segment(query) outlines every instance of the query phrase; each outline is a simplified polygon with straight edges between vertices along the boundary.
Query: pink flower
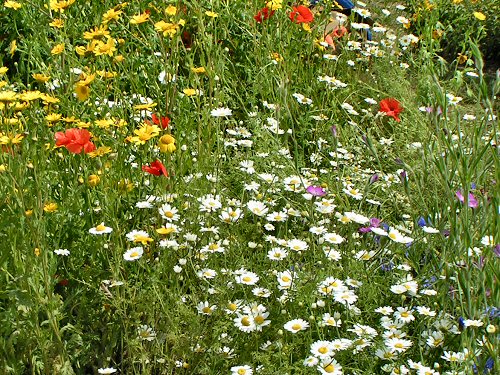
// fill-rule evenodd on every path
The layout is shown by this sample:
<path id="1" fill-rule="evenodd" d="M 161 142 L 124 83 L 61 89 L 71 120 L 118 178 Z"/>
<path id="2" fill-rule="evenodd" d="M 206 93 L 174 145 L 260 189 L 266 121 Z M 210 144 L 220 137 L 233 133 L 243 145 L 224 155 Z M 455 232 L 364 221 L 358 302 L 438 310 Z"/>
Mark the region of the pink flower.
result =
<path id="1" fill-rule="evenodd" d="M 477 208 L 479 204 L 478 203 L 477 199 L 475 197 L 472 193 L 469 193 L 468 198 L 468 206 L 472 208 Z M 465 199 L 461 190 L 459 190 L 455 193 L 457 197 L 460 202 L 465 203 Z"/>
<path id="2" fill-rule="evenodd" d="M 310 185 L 306 190 L 307 192 L 313 196 L 320 197 L 326 195 L 326 193 L 324 189 L 320 186 L 316 186 Z"/>

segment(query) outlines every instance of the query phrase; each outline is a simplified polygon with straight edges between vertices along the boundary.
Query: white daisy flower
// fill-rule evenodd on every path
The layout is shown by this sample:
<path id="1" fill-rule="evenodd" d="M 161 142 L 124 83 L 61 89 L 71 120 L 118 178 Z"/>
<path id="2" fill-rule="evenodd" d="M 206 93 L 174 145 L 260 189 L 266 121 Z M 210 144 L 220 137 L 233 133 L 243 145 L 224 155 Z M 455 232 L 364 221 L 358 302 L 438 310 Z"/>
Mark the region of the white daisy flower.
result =
<path id="1" fill-rule="evenodd" d="M 214 117 L 222 117 L 231 116 L 232 114 L 232 110 L 228 108 L 220 107 L 222 108 L 213 109 L 210 114 Z"/>
<path id="2" fill-rule="evenodd" d="M 141 247 L 135 247 L 126 251 L 123 255 L 124 260 L 129 261 L 134 261 L 142 257 L 143 253 L 143 248 Z"/>
<path id="3" fill-rule="evenodd" d="M 305 330 L 309 327 L 309 323 L 306 321 L 302 319 L 295 319 L 288 322 L 284 325 L 284 329 L 285 329 L 290 332 L 295 333 Z"/>
<path id="4" fill-rule="evenodd" d="M 111 233 L 113 230 L 113 229 L 104 225 L 104 222 L 102 222 L 102 223 L 93 228 L 89 229 L 89 232 L 90 234 L 99 235 Z"/>

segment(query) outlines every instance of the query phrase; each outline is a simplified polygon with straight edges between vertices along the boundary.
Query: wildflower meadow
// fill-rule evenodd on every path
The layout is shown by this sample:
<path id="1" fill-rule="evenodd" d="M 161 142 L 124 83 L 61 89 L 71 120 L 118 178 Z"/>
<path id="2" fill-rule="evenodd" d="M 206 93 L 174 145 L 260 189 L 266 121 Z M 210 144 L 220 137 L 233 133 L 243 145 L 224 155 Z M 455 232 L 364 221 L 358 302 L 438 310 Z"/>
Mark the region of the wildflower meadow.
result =
<path id="1" fill-rule="evenodd" d="M 0 13 L 0 374 L 219 374 L 238 375 L 347 374 L 410 374 L 425 375 L 498 374 L 500 366 L 500 176 L 498 110 L 500 42 L 499 5 L 496 0 L 355 1 L 209 0 L 100 0 L 1 0 Z"/>

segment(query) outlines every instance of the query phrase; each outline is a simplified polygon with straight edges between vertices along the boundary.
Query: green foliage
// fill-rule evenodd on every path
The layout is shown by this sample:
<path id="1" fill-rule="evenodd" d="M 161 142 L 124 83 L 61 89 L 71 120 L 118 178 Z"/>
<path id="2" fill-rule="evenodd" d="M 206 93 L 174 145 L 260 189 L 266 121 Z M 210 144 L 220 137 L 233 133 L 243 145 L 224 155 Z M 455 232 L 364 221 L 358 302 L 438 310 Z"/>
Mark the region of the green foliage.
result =
<path id="1" fill-rule="evenodd" d="M 390 374 L 438 370 L 441 374 L 470 373 L 475 364 L 481 374 L 492 362 L 498 368 L 499 255 L 498 128 L 496 100 L 500 79 L 487 74 L 488 63 L 483 60 L 488 35 L 495 35 L 495 2 L 453 4 L 449 1 L 394 7 L 392 2 L 367 4 L 374 23 L 372 42 L 352 15 L 345 35 L 328 44 L 323 31 L 335 20 L 328 1 L 314 7 L 314 20 L 308 25 L 291 22 L 292 6 L 274 0 L 275 12 L 260 24 L 254 18 L 264 2 L 222 1 L 129 2 L 7 1 L 1 6 L 0 129 L 0 367 L 7 374 L 82 374 L 119 372 L 125 374 L 296 374 L 309 373 Z M 438 57 L 458 52 L 469 57 L 464 66 Z M 383 99 L 396 98 L 398 109 L 385 110 Z M 485 21 L 474 18 L 473 11 L 483 12 Z M 463 30 L 463 41 L 454 35 L 457 29 Z"/>

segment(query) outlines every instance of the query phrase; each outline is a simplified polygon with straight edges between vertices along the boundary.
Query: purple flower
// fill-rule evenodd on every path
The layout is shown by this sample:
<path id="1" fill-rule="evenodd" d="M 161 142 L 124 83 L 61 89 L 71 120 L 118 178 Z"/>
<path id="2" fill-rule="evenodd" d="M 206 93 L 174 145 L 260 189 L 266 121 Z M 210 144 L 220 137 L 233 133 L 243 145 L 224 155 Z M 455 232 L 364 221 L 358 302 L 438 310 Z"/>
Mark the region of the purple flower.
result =
<path id="1" fill-rule="evenodd" d="M 420 217 L 418 221 L 418 225 L 421 227 L 422 227 L 426 226 L 426 222 L 424 218 L 422 217 Z"/>
<path id="2" fill-rule="evenodd" d="M 333 137 L 337 138 L 338 133 L 337 132 L 337 128 L 334 124 L 331 128 L 331 130 Z"/>
<path id="3" fill-rule="evenodd" d="M 498 244 L 494 247 L 493 251 L 495 255 L 495 256 L 500 257 L 500 244 Z"/>
<path id="4" fill-rule="evenodd" d="M 377 228 L 380 226 L 381 222 L 381 220 L 377 218 L 371 218 L 370 221 L 370 225 L 366 227 L 361 227 L 357 230 L 361 233 L 366 233 L 371 232 L 372 227 L 373 228 Z"/>
<path id="5" fill-rule="evenodd" d="M 379 180 L 379 178 L 378 173 L 377 175 L 376 173 L 372 175 L 369 180 L 369 183 L 372 184 L 375 182 Z"/>
<path id="6" fill-rule="evenodd" d="M 326 191 L 320 186 L 316 186 L 312 185 L 306 189 L 307 192 L 313 196 L 317 197 L 321 197 L 326 195 Z"/>
<path id="7" fill-rule="evenodd" d="M 479 204 L 478 203 L 478 202 L 472 193 L 469 193 L 468 198 L 468 206 L 472 208 L 477 208 Z M 463 203 L 465 202 L 465 199 L 461 190 L 456 191 L 456 195 L 459 201 Z"/>

